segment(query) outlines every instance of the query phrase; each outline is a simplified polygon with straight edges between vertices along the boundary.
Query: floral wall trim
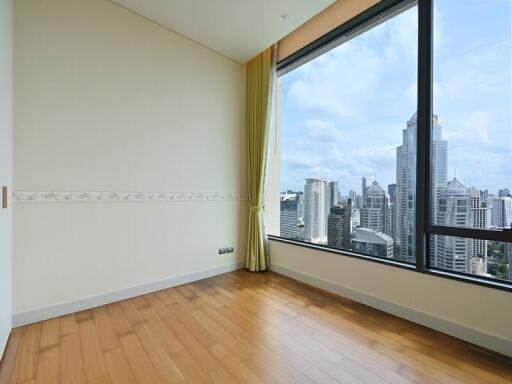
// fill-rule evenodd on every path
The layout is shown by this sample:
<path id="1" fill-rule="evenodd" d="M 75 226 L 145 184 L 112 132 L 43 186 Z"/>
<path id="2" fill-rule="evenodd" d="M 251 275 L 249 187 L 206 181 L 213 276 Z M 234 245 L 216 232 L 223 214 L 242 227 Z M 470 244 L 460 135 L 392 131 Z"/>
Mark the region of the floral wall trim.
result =
<path id="1" fill-rule="evenodd" d="M 147 192 L 14 192 L 12 196 L 14 203 L 20 203 L 75 202 L 152 202 L 187 201 L 232 201 L 245 200 L 248 194 L 230 193 L 214 193 L 206 192 L 192 193 L 170 192 L 157 192 L 153 193 Z"/>

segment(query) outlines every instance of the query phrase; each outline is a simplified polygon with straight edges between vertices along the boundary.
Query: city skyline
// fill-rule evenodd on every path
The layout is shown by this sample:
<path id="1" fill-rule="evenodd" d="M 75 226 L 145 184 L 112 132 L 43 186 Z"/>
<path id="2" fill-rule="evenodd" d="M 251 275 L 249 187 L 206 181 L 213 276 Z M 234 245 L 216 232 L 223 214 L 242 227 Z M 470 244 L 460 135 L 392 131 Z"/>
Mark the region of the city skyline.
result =
<path id="1" fill-rule="evenodd" d="M 416 25 L 417 9 L 412 8 L 296 69 L 281 78 L 281 132 L 282 166 L 281 190 L 298 190 L 306 177 L 316 177 L 339 181 L 339 190 L 346 196 L 351 189 L 357 190 L 361 175 L 386 186 L 395 182 L 395 151 L 401 140 L 403 122 L 409 120 L 416 110 Z M 453 9 L 448 2 L 435 12 L 434 108 L 449 144 L 450 157 L 447 166 L 447 179 L 455 177 L 468 186 L 473 186 L 497 194 L 499 189 L 512 188 L 512 90 L 497 84 L 512 84 L 512 50 L 509 43 L 503 46 L 511 31 L 508 19 L 512 6 L 504 2 L 480 10 L 478 4 L 468 4 L 468 9 Z M 456 23 L 462 17 L 473 18 L 479 12 L 484 12 L 490 17 L 474 20 L 471 28 Z M 473 54 L 476 49 L 479 53 L 478 58 Z M 462 68 L 455 64 L 464 64 Z"/>
<path id="2" fill-rule="evenodd" d="M 281 192 L 280 236 L 377 257 L 412 263 L 416 261 L 416 158 L 415 143 L 417 131 L 417 121 L 415 113 L 403 129 L 402 144 L 396 147 L 396 182 L 383 186 L 377 181 L 369 182 L 365 176 L 361 177 L 361 191 L 352 190 L 346 195 L 340 194 L 338 181 L 311 177 L 306 178 L 303 189 Z M 438 122 L 438 117 L 434 116 L 433 120 L 431 213 L 434 224 L 461 227 L 468 227 L 485 229 L 510 227 L 512 223 L 512 198 L 508 189 L 502 187 L 497 194 L 465 185 L 456 178 L 447 179 L 448 141 L 443 139 L 442 127 Z M 433 267 L 482 276 L 492 276 L 512 280 L 512 252 L 509 246 L 487 240 L 431 235 L 429 261 Z"/>

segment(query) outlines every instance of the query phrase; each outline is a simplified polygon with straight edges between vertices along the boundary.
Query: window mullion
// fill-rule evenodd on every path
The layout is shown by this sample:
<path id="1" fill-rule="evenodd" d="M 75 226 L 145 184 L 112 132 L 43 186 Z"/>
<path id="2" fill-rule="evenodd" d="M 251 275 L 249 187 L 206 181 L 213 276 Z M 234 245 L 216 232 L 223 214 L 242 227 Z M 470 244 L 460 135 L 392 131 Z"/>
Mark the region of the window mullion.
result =
<path id="1" fill-rule="evenodd" d="M 425 270 L 428 257 L 428 241 L 426 229 L 430 223 L 431 191 L 431 166 L 430 162 L 431 152 L 432 99 L 432 42 L 433 38 L 432 17 L 432 0 L 418 0 L 418 94 L 417 98 L 418 102 L 416 143 L 417 147 L 416 208 L 416 269 L 421 272 Z"/>

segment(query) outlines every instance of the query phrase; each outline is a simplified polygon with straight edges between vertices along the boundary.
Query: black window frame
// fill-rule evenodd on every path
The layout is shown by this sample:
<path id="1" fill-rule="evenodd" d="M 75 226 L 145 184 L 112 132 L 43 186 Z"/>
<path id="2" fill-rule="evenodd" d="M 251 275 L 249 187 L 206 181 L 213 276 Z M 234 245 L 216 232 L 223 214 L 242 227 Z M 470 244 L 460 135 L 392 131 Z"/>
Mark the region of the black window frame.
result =
<path id="1" fill-rule="evenodd" d="M 417 136 L 416 219 L 416 265 L 399 261 L 360 254 L 346 250 L 341 250 L 321 245 L 269 235 L 269 239 L 314 249 L 335 253 L 427 274 L 485 286 L 512 292 L 512 282 L 492 278 L 453 271 L 449 271 L 431 267 L 430 262 L 429 236 L 440 235 L 512 243 L 512 229 L 499 230 L 443 226 L 432 224 L 431 197 L 431 143 L 433 104 L 433 0 L 381 0 L 381 1 L 277 63 L 277 75 L 281 76 L 365 31 L 413 6 L 418 6 L 418 35 Z"/>

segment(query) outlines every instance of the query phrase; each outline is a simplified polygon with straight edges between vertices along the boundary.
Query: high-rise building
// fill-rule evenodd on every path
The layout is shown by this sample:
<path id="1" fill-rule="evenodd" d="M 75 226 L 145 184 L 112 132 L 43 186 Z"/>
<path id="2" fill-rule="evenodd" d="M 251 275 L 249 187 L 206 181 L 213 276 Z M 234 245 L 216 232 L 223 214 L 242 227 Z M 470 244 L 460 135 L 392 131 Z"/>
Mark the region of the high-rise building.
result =
<path id="1" fill-rule="evenodd" d="M 351 217 L 351 204 L 349 203 L 343 207 L 339 206 L 333 207 L 330 208 L 330 212 L 328 216 L 328 240 L 327 242 L 328 246 L 340 249 L 350 250 Z"/>
<path id="2" fill-rule="evenodd" d="M 398 198 L 397 191 L 397 184 L 388 184 L 389 207 L 390 207 L 388 215 L 389 221 L 389 235 L 393 238 L 395 246 L 395 252 L 393 253 L 398 253 L 397 242 L 398 226 L 398 222 L 397 207 L 398 203 L 397 198 Z"/>
<path id="3" fill-rule="evenodd" d="M 445 187 L 448 180 L 448 168 L 447 164 L 448 160 L 448 142 L 442 139 L 442 127 L 438 121 L 438 116 L 434 114 L 432 125 L 432 173 L 432 200 L 435 202 L 439 190 Z"/>
<path id="4" fill-rule="evenodd" d="M 365 193 L 363 201 L 363 206 L 361 210 L 361 226 L 365 228 L 372 229 L 379 232 L 387 234 L 388 232 L 388 208 L 389 210 L 388 202 L 388 198 L 384 190 L 380 186 L 376 180 L 368 187 L 366 187 Z"/>
<path id="5" fill-rule="evenodd" d="M 360 210 L 358 209 L 352 209 L 351 216 L 351 235 L 355 230 L 356 228 L 360 227 Z M 358 198 L 362 196 L 358 195 Z"/>
<path id="6" fill-rule="evenodd" d="M 328 184 L 327 180 L 315 178 L 307 178 L 304 190 L 304 240 L 310 242 L 324 244 L 327 242 L 327 217 L 330 207 L 328 199 Z"/>
<path id="7" fill-rule="evenodd" d="M 507 188 L 503 188 L 505 189 L 500 189 L 498 192 L 498 197 L 508 197 L 512 196 L 510 194 L 510 190 Z"/>
<path id="8" fill-rule="evenodd" d="M 397 147 L 397 168 L 396 172 L 397 198 L 396 197 L 397 225 L 396 238 L 398 253 L 396 257 L 401 260 L 410 262 L 414 262 L 415 257 L 416 230 L 415 225 L 416 197 L 416 146 L 417 124 L 417 114 L 415 113 L 407 123 L 407 128 L 403 130 L 403 142 L 401 146 Z M 432 204 L 433 212 L 435 212 L 438 192 L 446 183 L 447 179 L 447 142 L 442 139 L 442 130 L 441 126 L 438 122 L 438 117 L 434 115 L 432 127 L 432 162 L 431 166 L 432 170 Z"/>
<path id="9" fill-rule="evenodd" d="M 469 199 L 471 216 L 471 227 L 482 229 L 486 229 L 490 228 L 490 218 L 489 211 L 482 202 L 480 191 L 474 188 L 470 188 L 468 191 L 469 195 Z M 472 257 L 478 257 L 486 260 L 487 256 L 488 241 L 481 239 L 472 239 Z M 486 263 L 480 264 L 479 263 L 479 268 L 485 267 Z"/>
<path id="10" fill-rule="evenodd" d="M 388 192 L 389 200 L 392 201 L 396 199 L 397 195 L 397 184 L 389 184 L 388 187 Z"/>
<path id="11" fill-rule="evenodd" d="M 298 237 L 298 220 L 297 201 L 297 198 L 290 198 L 280 201 L 280 235 L 281 237 L 294 239 Z"/>
<path id="12" fill-rule="evenodd" d="M 339 183 L 336 181 L 330 181 L 328 185 L 328 191 L 329 207 L 338 206 L 339 202 Z"/>
<path id="13" fill-rule="evenodd" d="M 454 227 L 471 227 L 471 221 L 470 196 L 466 187 L 455 178 L 443 188 L 439 190 L 436 213 L 436 224 L 443 225 Z M 430 256 L 434 267 L 461 272 L 470 273 L 470 263 L 472 256 L 472 239 L 459 237 L 434 235 L 435 252 Z"/>
<path id="14" fill-rule="evenodd" d="M 303 218 L 304 214 L 304 194 L 302 191 L 298 191 L 296 195 L 297 205 L 297 214 L 299 218 Z"/>
<path id="15" fill-rule="evenodd" d="M 352 203 L 352 207 L 353 209 L 357 209 L 359 208 L 357 198 L 358 196 L 356 191 L 352 190 L 350 190 L 348 194 L 348 198 L 350 199 Z"/>
<path id="16" fill-rule="evenodd" d="M 480 190 L 480 195 L 482 204 L 487 205 L 488 201 L 488 199 L 489 193 L 487 189 L 485 190 Z"/>
<path id="17" fill-rule="evenodd" d="M 359 210 L 362 208 L 363 202 L 362 204 L 363 200 L 363 196 L 361 195 L 357 195 L 356 200 L 356 209 Z"/>
<path id="18" fill-rule="evenodd" d="M 385 258 L 393 258 L 393 239 L 389 236 L 383 233 L 370 229 L 361 227 L 355 229 L 353 238 L 351 241 L 351 248 L 353 251 L 367 255 Z"/>
<path id="19" fill-rule="evenodd" d="M 367 181 L 366 177 L 362 177 L 362 192 L 361 194 L 364 200 L 364 197 L 366 193 L 367 185 Z"/>
<path id="20" fill-rule="evenodd" d="M 492 200 L 492 212 L 491 225 L 495 228 L 510 228 L 512 224 L 512 198 L 508 196 L 503 197 L 499 197 Z"/>

